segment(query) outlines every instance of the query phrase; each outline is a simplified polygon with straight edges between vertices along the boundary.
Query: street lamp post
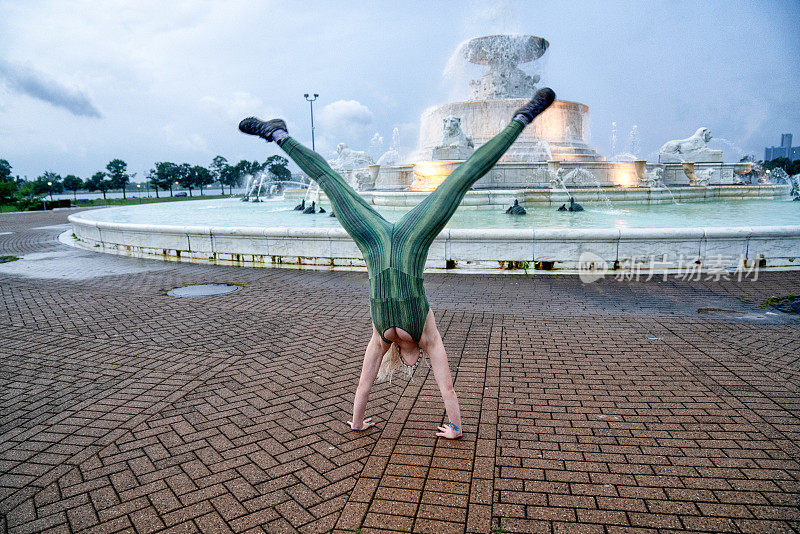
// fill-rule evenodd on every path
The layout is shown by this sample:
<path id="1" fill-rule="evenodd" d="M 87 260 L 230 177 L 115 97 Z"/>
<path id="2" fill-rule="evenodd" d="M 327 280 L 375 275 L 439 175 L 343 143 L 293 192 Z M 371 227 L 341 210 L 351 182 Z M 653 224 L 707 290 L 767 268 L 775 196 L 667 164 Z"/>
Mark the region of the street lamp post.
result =
<path id="1" fill-rule="evenodd" d="M 53 201 L 52 192 L 52 185 L 53 185 L 52 181 L 48 181 L 47 183 L 50 197 L 51 202 Z"/>
<path id="2" fill-rule="evenodd" d="M 310 102 L 311 122 L 312 144 L 312 150 L 316 151 L 315 150 L 314 128 L 313 109 L 313 102 L 318 98 L 319 94 L 314 93 L 312 99 L 307 92 L 304 96 L 306 100 Z"/>

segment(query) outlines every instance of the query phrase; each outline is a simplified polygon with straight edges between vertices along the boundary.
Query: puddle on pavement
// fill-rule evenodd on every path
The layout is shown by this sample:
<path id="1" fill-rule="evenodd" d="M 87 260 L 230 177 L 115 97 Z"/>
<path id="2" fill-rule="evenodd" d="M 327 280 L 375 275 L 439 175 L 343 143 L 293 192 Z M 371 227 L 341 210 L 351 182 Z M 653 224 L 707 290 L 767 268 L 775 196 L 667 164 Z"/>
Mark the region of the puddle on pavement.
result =
<path id="1" fill-rule="evenodd" d="M 733 310 L 718 308 L 698 308 L 696 313 L 711 317 L 750 320 L 759 321 L 768 319 L 767 315 L 775 315 L 777 314 L 766 312 L 768 313 L 760 313 L 748 312 L 737 310 Z"/>
<path id="2" fill-rule="evenodd" d="M 180 287 L 167 291 L 167 295 L 177 297 L 203 297 L 229 294 L 238 290 L 243 286 L 231 284 L 221 284 L 214 283 L 210 284 L 199 284 Z"/>
<path id="3" fill-rule="evenodd" d="M 743 316 L 747 315 L 743 312 L 734 310 L 729 310 L 717 308 L 698 308 L 697 312 L 701 314 L 716 315 L 739 316 Z"/>

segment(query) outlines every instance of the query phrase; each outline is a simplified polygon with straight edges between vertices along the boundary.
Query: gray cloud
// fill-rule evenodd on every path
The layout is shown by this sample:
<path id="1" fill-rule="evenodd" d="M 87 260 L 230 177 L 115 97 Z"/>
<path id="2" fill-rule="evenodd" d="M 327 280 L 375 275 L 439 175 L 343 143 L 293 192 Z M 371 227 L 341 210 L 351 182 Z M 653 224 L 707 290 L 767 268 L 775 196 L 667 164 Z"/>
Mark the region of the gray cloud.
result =
<path id="1" fill-rule="evenodd" d="M 339 100 L 324 106 L 320 114 L 320 120 L 323 125 L 332 129 L 342 128 L 361 129 L 372 123 L 373 119 L 373 114 L 368 107 L 355 100 Z"/>
<path id="2" fill-rule="evenodd" d="M 65 109 L 75 115 L 100 118 L 101 114 L 83 91 L 68 87 L 47 75 L 27 66 L 15 65 L 0 60 L 0 79 L 5 80 L 6 85 L 12 90 Z"/>

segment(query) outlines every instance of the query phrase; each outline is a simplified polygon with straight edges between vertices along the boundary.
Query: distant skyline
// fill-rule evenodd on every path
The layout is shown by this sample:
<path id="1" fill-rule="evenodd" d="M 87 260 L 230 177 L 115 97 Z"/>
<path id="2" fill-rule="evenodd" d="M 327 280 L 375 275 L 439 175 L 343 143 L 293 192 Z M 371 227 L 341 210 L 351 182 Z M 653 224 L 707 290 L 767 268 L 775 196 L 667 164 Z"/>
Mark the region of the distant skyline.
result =
<path id="1" fill-rule="evenodd" d="M 711 145 L 724 150 L 726 161 L 736 161 L 746 153 L 759 158 L 787 132 L 800 139 L 800 1 L 735 2 L 472 2 L 468 3 L 374 2 L 358 6 L 325 2 L 138 2 L 44 1 L 0 1 L 0 157 L 12 163 L 14 173 L 34 178 L 47 170 L 87 178 L 115 158 L 126 160 L 140 182 L 156 160 L 208 165 L 218 153 L 232 160 L 263 160 L 279 150 L 238 133 L 236 123 L 246 115 L 286 118 L 293 135 L 310 144 L 309 109 L 303 93 L 320 93 L 315 105 L 317 149 L 329 157 L 339 141 L 377 157 L 390 146 L 393 128 L 398 127 L 401 153 L 415 150 L 421 111 L 465 93 L 465 79 L 443 76 L 449 58 L 463 39 L 497 33 L 528 33 L 547 38 L 551 45 L 541 62 L 541 84 L 553 87 L 560 99 L 582 102 L 590 107 L 590 144 L 610 158 L 612 122 L 616 122 L 617 152 L 629 151 L 629 132 L 636 125 L 641 156 L 653 160 L 664 141 L 690 136 L 699 126 L 707 126 L 715 137 Z"/>

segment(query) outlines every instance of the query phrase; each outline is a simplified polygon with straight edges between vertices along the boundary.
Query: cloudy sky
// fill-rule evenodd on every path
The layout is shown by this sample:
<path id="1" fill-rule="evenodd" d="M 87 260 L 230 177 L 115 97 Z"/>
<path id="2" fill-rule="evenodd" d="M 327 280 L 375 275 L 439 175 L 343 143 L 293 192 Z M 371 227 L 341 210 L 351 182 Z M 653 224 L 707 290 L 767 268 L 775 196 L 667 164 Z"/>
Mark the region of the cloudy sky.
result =
<path id="1" fill-rule="evenodd" d="M 317 149 L 328 156 L 340 140 L 377 156 L 389 146 L 393 128 L 399 128 L 401 152 L 415 149 L 420 112 L 462 94 L 463 82 L 442 76 L 450 56 L 463 39 L 495 33 L 530 33 L 547 38 L 551 46 L 542 61 L 542 83 L 553 87 L 561 99 L 583 102 L 590 107 L 591 142 L 602 154 L 610 154 L 612 122 L 616 122 L 618 152 L 629 150 L 629 131 L 637 125 L 641 155 L 652 159 L 665 140 L 688 137 L 699 126 L 708 126 L 717 138 L 711 143 L 726 151 L 726 159 L 738 160 L 743 151 L 763 158 L 763 146 L 779 143 L 781 132 L 792 132 L 800 145 L 800 3 L 796 1 L 613 2 L 511 1 L 489 2 L 356 2 L 148 1 L 0 1 L 0 157 L 10 161 L 16 173 L 33 178 L 47 170 L 86 177 L 103 168 L 110 159 L 122 157 L 141 178 L 156 160 L 208 164 L 217 153 L 235 162 L 242 158 L 263 160 L 277 149 L 237 133 L 236 125 L 243 116 L 284 117 L 294 136 L 310 144 L 309 108 L 303 93 L 320 93 L 315 109 Z"/>

